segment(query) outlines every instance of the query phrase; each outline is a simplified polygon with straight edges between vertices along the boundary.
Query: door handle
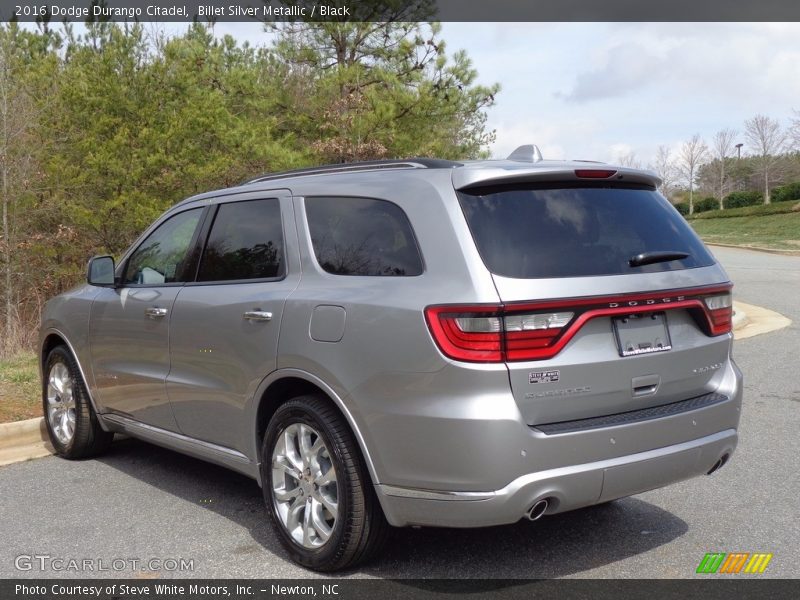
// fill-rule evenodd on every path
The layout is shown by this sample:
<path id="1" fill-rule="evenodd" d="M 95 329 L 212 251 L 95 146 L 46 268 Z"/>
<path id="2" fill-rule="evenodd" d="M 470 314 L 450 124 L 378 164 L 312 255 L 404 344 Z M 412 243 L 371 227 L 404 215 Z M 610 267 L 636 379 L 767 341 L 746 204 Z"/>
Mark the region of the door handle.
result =
<path id="1" fill-rule="evenodd" d="M 272 318 L 272 313 L 265 311 L 255 310 L 245 312 L 243 316 L 246 320 L 262 322 L 265 321 L 270 321 Z"/>
<path id="2" fill-rule="evenodd" d="M 166 316 L 168 312 L 168 309 L 164 308 L 155 307 L 145 308 L 145 315 L 150 318 L 154 319 L 158 318 L 162 318 Z"/>

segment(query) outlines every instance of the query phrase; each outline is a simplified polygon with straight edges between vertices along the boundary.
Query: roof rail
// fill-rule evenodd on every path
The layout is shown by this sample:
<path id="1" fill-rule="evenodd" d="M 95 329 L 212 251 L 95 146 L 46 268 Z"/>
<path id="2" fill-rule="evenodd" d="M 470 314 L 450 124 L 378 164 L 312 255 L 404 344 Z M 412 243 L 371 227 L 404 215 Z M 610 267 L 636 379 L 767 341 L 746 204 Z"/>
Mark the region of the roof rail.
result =
<path id="1" fill-rule="evenodd" d="M 238 185 L 246 185 L 284 178 L 307 175 L 342 173 L 373 170 L 388 169 L 449 168 L 463 167 L 463 163 L 442 159 L 420 158 L 411 158 L 403 160 L 378 160 L 324 165 L 315 167 L 303 168 L 264 174 L 252 179 L 246 180 Z"/>

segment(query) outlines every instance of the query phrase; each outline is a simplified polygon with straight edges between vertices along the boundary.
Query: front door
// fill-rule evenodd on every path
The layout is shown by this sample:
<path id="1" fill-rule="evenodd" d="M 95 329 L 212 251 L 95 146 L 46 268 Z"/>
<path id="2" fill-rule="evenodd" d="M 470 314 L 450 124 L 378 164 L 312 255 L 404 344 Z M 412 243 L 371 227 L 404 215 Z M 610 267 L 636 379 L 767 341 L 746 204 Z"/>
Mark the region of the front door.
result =
<path id="1" fill-rule="evenodd" d="M 97 400 L 102 410 L 119 413 L 144 423 L 171 430 L 177 429 L 166 393 L 165 381 L 169 368 L 169 326 L 174 302 L 186 280 L 193 277 L 197 259 L 191 251 L 203 208 L 194 208 L 174 215 L 166 219 L 151 232 L 124 263 L 119 285 L 115 288 L 103 288 L 94 301 L 90 315 L 89 332 L 93 370 L 97 388 Z"/>

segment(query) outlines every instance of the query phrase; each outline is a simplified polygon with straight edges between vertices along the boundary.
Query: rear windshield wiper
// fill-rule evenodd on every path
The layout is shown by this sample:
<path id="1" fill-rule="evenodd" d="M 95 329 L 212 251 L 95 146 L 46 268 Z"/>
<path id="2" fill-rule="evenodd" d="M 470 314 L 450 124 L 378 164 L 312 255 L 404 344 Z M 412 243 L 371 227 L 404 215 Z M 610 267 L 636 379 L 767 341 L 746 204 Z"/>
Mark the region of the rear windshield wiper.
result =
<path id="1" fill-rule="evenodd" d="M 662 262 L 666 262 L 674 260 L 679 260 L 684 259 L 690 256 L 689 253 L 677 251 L 654 251 L 652 252 L 645 252 L 634 256 L 629 259 L 629 264 L 631 267 L 635 267 Z"/>

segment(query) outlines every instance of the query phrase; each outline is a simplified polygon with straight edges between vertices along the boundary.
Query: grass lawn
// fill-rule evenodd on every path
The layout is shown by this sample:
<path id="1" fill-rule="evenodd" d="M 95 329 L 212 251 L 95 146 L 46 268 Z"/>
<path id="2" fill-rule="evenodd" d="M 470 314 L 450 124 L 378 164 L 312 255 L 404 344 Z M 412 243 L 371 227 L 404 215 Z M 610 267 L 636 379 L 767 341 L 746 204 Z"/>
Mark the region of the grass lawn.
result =
<path id="1" fill-rule="evenodd" d="M 8 422 L 34 418 L 42 415 L 39 377 L 36 356 L 32 353 L 25 353 L 4 359 L 0 359 L 0 422 Z"/>
<path id="2" fill-rule="evenodd" d="M 749 246 L 781 250 L 792 250 L 800 252 L 800 212 L 790 212 L 783 214 L 775 214 L 759 216 L 748 216 L 724 218 L 704 218 L 690 219 L 689 223 L 702 238 L 706 242 L 738 245 L 745 247 Z"/>

